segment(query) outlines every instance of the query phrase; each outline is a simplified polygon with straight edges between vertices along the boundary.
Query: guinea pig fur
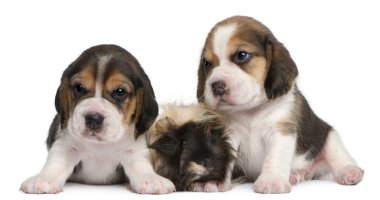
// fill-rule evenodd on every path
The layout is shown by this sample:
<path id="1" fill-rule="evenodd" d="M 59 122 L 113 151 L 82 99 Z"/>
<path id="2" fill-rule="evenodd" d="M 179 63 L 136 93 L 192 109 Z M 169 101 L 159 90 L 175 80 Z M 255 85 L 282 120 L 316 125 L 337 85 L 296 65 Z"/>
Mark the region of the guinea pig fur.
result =
<path id="1" fill-rule="evenodd" d="M 230 177 L 227 172 L 234 158 L 233 154 L 233 150 L 230 144 L 225 125 L 224 127 L 223 119 L 220 115 L 213 111 L 209 110 L 201 105 L 182 106 L 176 105 L 168 105 L 162 108 L 162 112 L 148 132 L 148 145 L 151 149 L 151 156 L 154 168 L 157 173 L 171 180 L 175 185 L 177 191 L 189 190 L 196 191 L 195 187 L 209 182 L 220 183 L 229 182 Z"/>

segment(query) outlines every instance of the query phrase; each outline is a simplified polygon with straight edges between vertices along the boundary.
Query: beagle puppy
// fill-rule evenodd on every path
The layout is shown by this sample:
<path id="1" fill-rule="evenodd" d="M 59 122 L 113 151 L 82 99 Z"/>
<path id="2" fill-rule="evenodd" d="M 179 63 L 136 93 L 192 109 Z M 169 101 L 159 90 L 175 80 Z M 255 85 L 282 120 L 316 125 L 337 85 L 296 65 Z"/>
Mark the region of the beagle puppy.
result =
<path id="1" fill-rule="evenodd" d="M 206 104 L 211 108 L 220 112 L 227 118 L 227 123 L 230 130 L 234 148 L 238 150 L 236 165 L 243 171 L 246 176 L 254 180 L 254 191 L 260 193 L 285 193 L 290 192 L 291 186 L 301 181 L 318 178 L 331 172 L 337 182 L 344 185 L 353 185 L 359 183 L 362 179 L 364 171 L 357 165 L 344 146 L 337 131 L 331 126 L 314 114 L 307 101 L 297 87 L 296 80 L 298 73 L 297 68 L 288 51 L 283 44 L 279 42 L 268 28 L 256 20 L 246 16 L 235 16 L 217 23 L 209 33 L 204 46 L 198 71 L 198 82 L 197 95 L 198 101 Z"/>
<path id="2" fill-rule="evenodd" d="M 171 181 L 158 175 L 154 172 L 146 142 L 145 133 L 154 121 L 158 113 L 158 107 L 150 80 L 135 57 L 121 47 L 114 45 L 98 45 L 85 50 L 63 73 L 60 84 L 55 97 L 55 105 L 57 114 L 51 125 L 47 139 L 48 155 L 45 165 L 38 174 L 26 180 L 19 189 L 26 193 L 57 193 L 61 192 L 66 181 L 76 182 L 88 184 L 116 184 L 128 181 L 132 190 L 137 193 L 160 194 L 172 192 L 176 189 Z"/>

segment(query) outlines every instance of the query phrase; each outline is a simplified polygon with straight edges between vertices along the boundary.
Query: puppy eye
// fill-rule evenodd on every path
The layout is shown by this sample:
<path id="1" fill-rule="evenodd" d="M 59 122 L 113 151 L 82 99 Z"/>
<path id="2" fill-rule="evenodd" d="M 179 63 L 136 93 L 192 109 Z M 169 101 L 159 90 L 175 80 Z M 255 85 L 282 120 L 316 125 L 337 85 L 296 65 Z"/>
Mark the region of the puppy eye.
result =
<path id="1" fill-rule="evenodd" d="M 128 93 L 126 92 L 127 91 L 121 88 L 119 88 L 115 90 L 112 93 L 112 97 L 117 100 L 124 100 L 128 95 Z"/>
<path id="2" fill-rule="evenodd" d="M 202 61 L 203 65 L 205 68 L 209 68 L 212 67 L 212 63 L 203 58 Z"/>
<path id="3" fill-rule="evenodd" d="M 251 59 L 252 55 L 251 53 L 244 51 L 239 51 L 234 55 L 233 60 L 236 64 L 244 64 L 246 63 Z"/>
<path id="4" fill-rule="evenodd" d="M 74 86 L 74 92 L 76 97 L 79 97 L 86 94 L 88 91 L 80 84 L 78 84 Z"/>

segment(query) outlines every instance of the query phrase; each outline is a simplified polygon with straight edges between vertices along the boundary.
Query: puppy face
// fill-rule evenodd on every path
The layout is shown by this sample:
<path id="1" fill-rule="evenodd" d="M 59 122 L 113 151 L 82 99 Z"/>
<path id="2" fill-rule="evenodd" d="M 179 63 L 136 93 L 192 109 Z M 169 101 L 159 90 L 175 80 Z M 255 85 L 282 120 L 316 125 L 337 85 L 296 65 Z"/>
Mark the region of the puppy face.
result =
<path id="1" fill-rule="evenodd" d="M 189 121 L 181 125 L 176 124 L 175 120 L 166 117 L 157 121 L 156 125 L 156 129 L 158 137 L 149 147 L 155 149 L 161 159 L 166 161 L 163 165 L 172 170 L 166 171 L 167 170 L 158 171 L 159 174 L 171 178 L 176 185 L 177 190 L 188 190 L 192 184 L 197 182 L 218 181 L 223 181 L 226 176 L 228 166 L 232 159 L 232 149 L 228 141 L 225 128 L 216 118 L 210 118 L 204 121 Z"/>
<path id="2" fill-rule="evenodd" d="M 148 129 L 157 115 L 158 111 L 158 106 L 155 100 L 154 93 L 149 80 L 136 59 L 125 50 L 120 47 L 113 45 L 99 45 L 91 48 L 83 52 L 64 72 L 61 80 L 61 84 L 57 91 L 56 100 L 56 108 L 61 120 L 61 129 L 68 129 L 70 133 L 76 137 L 90 141 L 103 142 L 109 142 L 116 141 L 122 137 L 130 126 L 136 126 L 135 133 L 136 137 Z"/>
<path id="3" fill-rule="evenodd" d="M 198 86 L 197 95 L 199 102 L 204 102 L 214 109 L 225 110 L 244 110 L 255 107 L 264 103 L 269 100 L 274 99 L 287 93 L 293 85 L 298 72 L 295 64 L 290 57 L 289 53 L 282 44 L 278 42 L 268 28 L 252 18 L 237 16 L 226 19 L 220 22 L 212 29 L 207 38 L 202 54 L 198 72 Z"/>

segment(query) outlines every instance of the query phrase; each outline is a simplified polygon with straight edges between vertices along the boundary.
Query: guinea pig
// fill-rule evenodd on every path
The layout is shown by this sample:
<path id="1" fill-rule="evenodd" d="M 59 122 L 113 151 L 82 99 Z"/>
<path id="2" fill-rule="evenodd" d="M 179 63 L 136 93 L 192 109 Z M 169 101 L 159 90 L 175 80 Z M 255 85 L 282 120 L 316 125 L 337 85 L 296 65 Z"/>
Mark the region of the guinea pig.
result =
<path id="1" fill-rule="evenodd" d="M 180 105 L 168 105 L 163 107 L 162 112 L 148 132 L 148 146 L 151 150 L 151 157 L 154 168 L 157 173 L 171 180 L 175 185 L 177 191 L 199 191 L 210 192 L 225 191 L 231 188 L 231 175 L 227 173 L 233 164 L 234 156 L 234 151 L 229 141 L 228 132 L 224 124 L 223 118 L 217 113 L 206 108 L 202 105 L 178 106 Z"/>

